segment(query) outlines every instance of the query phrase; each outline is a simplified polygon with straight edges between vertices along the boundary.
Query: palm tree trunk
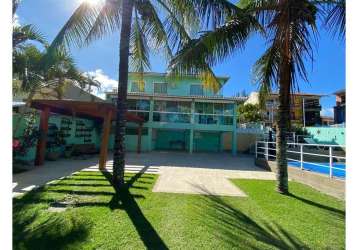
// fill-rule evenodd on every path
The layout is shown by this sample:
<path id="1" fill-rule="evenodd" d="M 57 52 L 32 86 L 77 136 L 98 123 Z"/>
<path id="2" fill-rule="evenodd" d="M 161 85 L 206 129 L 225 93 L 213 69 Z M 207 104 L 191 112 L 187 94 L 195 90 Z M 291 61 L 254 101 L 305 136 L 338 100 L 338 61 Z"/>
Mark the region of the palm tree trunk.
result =
<path id="1" fill-rule="evenodd" d="M 124 184 L 125 153 L 125 132 L 126 124 L 125 115 L 127 111 L 127 107 L 126 103 L 127 95 L 128 71 L 129 59 L 129 47 L 131 28 L 133 5 L 133 0 L 122 0 L 122 18 L 120 38 L 120 46 L 119 75 L 118 86 L 117 107 L 115 133 L 114 151 L 113 160 L 114 160 L 113 167 L 113 184 L 118 187 Z"/>
<path id="2" fill-rule="evenodd" d="M 291 69 L 289 60 L 286 56 L 283 60 L 280 71 L 279 86 L 279 102 L 278 119 L 276 137 L 276 151 L 277 173 L 277 190 L 279 193 L 286 194 L 289 192 L 288 187 L 288 180 L 287 157 L 287 133 L 289 125 L 290 115 L 290 108 L 291 76 L 290 71 Z"/>

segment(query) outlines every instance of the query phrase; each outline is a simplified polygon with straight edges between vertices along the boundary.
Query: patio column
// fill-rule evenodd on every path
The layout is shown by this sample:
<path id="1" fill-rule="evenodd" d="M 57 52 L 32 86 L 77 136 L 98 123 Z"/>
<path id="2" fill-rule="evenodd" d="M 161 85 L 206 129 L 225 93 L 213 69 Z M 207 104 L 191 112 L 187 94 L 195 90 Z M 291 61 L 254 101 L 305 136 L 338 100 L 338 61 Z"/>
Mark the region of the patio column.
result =
<path id="1" fill-rule="evenodd" d="M 140 123 L 138 128 L 137 143 L 137 152 L 138 154 L 141 153 L 141 141 L 143 124 L 141 123 Z"/>
<path id="2" fill-rule="evenodd" d="M 154 105 L 154 101 L 152 97 L 150 100 L 149 121 L 148 119 L 148 151 L 151 151 L 152 149 L 152 135 L 153 117 Z"/>
<path id="3" fill-rule="evenodd" d="M 39 131 L 40 129 L 40 137 L 37 144 L 37 148 L 35 161 L 35 165 L 38 166 L 43 165 L 45 159 L 46 149 L 47 140 L 48 126 L 49 115 L 50 109 L 49 107 L 45 107 L 44 110 L 41 111 L 40 118 Z"/>
<path id="4" fill-rule="evenodd" d="M 234 103 L 233 113 L 233 117 L 232 132 L 232 155 L 235 156 L 237 155 L 237 119 L 236 121 L 237 115 L 236 103 Z"/>
<path id="5" fill-rule="evenodd" d="M 192 99 L 191 104 L 191 114 L 190 121 L 191 125 L 189 141 L 189 153 L 192 154 L 193 152 L 193 145 L 194 135 L 195 119 L 195 99 Z"/>
<path id="6" fill-rule="evenodd" d="M 194 133 L 194 129 L 192 128 L 190 129 L 190 133 L 189 148 L 189 153 L 192 154 L 193 152 L 193 145 Z"/>
<path id="7" fill-rule="evenodd" d="M 107 114 L 104 118 L 103 127 L 102 139 L 101 144 L 99 162 L 99 169 L 102 170 L 106 168 L 106 163 L 108 151 L 108 145 L 110 133 L 112 116 L 112 112 L 110 109 Z"/>

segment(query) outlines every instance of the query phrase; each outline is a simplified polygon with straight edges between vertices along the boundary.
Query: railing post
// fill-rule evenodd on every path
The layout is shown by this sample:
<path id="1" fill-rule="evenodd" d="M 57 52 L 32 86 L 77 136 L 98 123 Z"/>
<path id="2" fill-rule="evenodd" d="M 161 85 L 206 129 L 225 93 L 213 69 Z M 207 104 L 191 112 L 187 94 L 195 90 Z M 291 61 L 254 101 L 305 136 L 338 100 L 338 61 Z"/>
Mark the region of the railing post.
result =
<path id="1" fill-rule="evenodd" d="M 303 146 L 304 145 L 300 144 L 300 167 L 302 171 L 303 169 Z"/>
<path id="2" fill-rule="evenodd" d="M 269 158 L 269 154 L 268 156 L 269 152 L 268 147 L 268 142 L 265 142 L 265 157 L 267 161 Z"/>
<path id="3" fill-rule="evenodd" d="M 332 150 L 332 146 L 330 146 L 329 149 L 329 169 L 330 167 L 329 171 L 329 175 L 331 179 L 333 176 L 333 168 L 332 170 L 333 164 Z"/>

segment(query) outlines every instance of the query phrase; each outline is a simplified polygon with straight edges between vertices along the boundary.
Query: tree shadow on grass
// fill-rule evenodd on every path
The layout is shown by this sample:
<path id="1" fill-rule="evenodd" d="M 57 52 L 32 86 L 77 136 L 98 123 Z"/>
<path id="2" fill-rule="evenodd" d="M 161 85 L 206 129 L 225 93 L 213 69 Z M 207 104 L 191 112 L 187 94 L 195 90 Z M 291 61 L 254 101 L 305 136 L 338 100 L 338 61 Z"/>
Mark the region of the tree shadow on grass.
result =
<path id="1" fill-rule="evenodd" d="M 71 183 L 54 183 L 29 192 L 21 197 L 14 200 L 13 235 L 13 243 L 14 249 L 63 249 L 86 240 L 91 226 L 88 222 L 90 219 L 83 221 L 83 214 L 80 216 L 73 216 L 77 210 L 71 210 L 65 213 L 41 213 L 47 208 L 49 204 L 58 202 L 64 199 L 67 194 L 76 197 L 85 197 L 69 206 L 74 208 L 79 207 L 108 207 L 113 210 L 118 209 L 123 209 L 127 213 L 140 237 L 147 249 L 168 249 L 149 221 L 145 217 L 135 199 L 146 198 L 141 194 L 131 194 L 130 189 L 135 189 L 142 190 L 148 188 L 134 185 L 139 178 L 149 180 L 155 178 L 150 176 L 142 176 L 146 169 L 143 170 L 131 177 L 121 189 L 115 189 L 114 191 L 90 190 L 77 190 L 74 188 L 105 187 L 114 187 L 112 184 L 112 174 L 106 171 L 104 171 L 98 175 L 86 175 L 85 178 L 78 178 L 82 175 L 77 175 L 73 178 L 69 177 L 63 179 L 75 182 Z M 98 201 L 91 199 L 99 196 L 104 197 L 108 196 L 109 199 Z M 91 181 L 105 181 L 107 184 L 101 182 L 91 185 Z M 151 182 L 143 181 L 147 184 L 151 184 Z M 78 184 L 76 181 L 82 181 Z M 48 194 L 56 194 L 55 196 Z M 87 202 L 86 198 L 90 198 Z"/>
<path id="2" fill-rule="evenodd" d="M 106 178 L 113 186 L 115 190 L 115 193 L 109 203 L 109 207 L 113 210 L 117 209 L 121 209 L 125 210 L 131 220 L 143 243 L 147 249 L 168 249 L 168 248 L 154 228 L 144 215 L 136 201 L 134 195 L 130 193 L 130 189 L 133 185 L 139 178 L 143 178 L 143 174 L 149 167 L 147 166 L 137 173 L 120 188 L 118 188 L 114 185 L 112 181 L 112 174 L 104 169 L 102 173 Z"/>
<path id="3" fill-rule="evenodd" d="M 56 213 L 50 214 L 44 218 L 39 218 L 39 211 L 34 210 L 26 211 L 20 210 L 18 211 L 14 211 L 13 218 L 13 249 L 32 249 L 37 250 L 46 249 L 64 249 L 70 246 L 75 248 L 88 237 L 89 231 L 92 225 L 84 218 L 72 213 L 68 214 Z"/>
<path id="4" fill-rule="evenodd" d="M 287 195 L 298 200 L 306 204 L 317 207 L 318 208 L 326 210 L 329 212 L 331 212 L 343 218 L 345 217 L 345 211 L 343 210 L 338 209 L 333 207 L 327 206 L 320 203 L 315 202 L 296 195 L 292 193 L 290 193 Z"/>
<path id="5" fill-rule="evenodd" d="M 202 202 L 198 203 L 198 208 L 196 209 L 199 218 L 203 221 L 201 222 L 210 227 L 217 237 L 233 248 L 244 249 L 261 249 L 269 247 L 269 248 L 288 249 L 310 249 L 296 237 L 288 232 L 279 225 L 275 223 L 268 223 L 264 221 L 259 224 L 253 219 L 237 208 L 236 208 L 219 196 L 211 195 L 206 189 L 200 188 L 207 194 L 202 198 Z M 244 198 L 242 202 L 246 202 Z"/>

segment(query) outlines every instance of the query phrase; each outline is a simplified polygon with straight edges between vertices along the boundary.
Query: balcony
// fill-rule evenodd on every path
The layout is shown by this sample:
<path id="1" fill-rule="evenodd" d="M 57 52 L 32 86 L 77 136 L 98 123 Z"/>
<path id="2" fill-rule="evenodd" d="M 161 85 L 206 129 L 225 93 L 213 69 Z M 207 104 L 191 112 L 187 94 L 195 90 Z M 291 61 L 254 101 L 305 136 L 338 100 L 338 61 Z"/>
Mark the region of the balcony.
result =
<path id="1" fill-rule="evenodd" d="M 153 112 L 153 121 L 156 122 L 177 123 L 190 123 L 191 114 L 189 113 L 168 112 L 155 112 L 157 111 Z"/>

